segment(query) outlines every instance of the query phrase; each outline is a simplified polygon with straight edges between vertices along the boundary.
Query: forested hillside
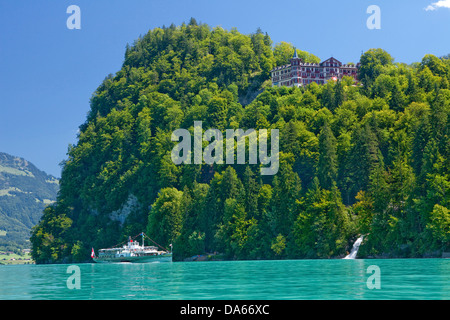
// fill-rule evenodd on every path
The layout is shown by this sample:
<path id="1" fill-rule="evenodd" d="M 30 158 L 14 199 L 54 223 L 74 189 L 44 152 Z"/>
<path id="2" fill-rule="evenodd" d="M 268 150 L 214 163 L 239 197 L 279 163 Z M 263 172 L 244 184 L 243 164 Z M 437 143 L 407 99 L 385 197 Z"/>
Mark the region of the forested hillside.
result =
<path id="1" fill-rule="evenodd" d="M 15 251 L 30 247 L 29 239 L 31 228 L 39 223 L 44 208 L 55 201 L 58 189 L 58 180 L 54 177 L 45 173 L 37 168 L 31 163 L 24 159 L 0 152 L 0 251 Z"/>
<path id="2" fill-rule="evenodd" d="M 420 62 L 409 65 L 398 63 L 382 49 L 371 49 L 361 56 L 360 85 L 354 85 L 350 78 L 321 85 L 311 84 L 304 88 L 271 87 L 269 71 L 275 66 L 287 63 L 295 50 L 287 43 L 272 44 L 270 37 L 259 30 L 250 35 L 198 23 L 192 18 L 188 24 L 153 29 L 126 48 L 123 66 L 115 75 L 108 76 L 93 94 L 86 122 L 80 126 L 78 144 L 69 147 L 68 156 L 63 168 L 58 201 L 46 210 L 31 238 L 34 258 L 38 263 L 88 261 L 91 249 L 110 247 L 142 231 L 163 246 L 174 245 L 174 259 L 180 260 L 196 254 L 218 252 L 231 259 L 326 258 L 345 256 L 359 234 L 366 234 L 359 256 L 391 256 L 412 257 L 438 254 L 450 248 L 450 199 L 449 162 L 450 60 L 427 54 Z M 202 120 L 204 129 L 280 129 L 280 169 L 275 176 L 260 176 L 259 165 L 175 165 L 170 158 L 175 142 L 170 141 L 172 132 L 179 128 L 192 129 L 195 120 Z M 316 56 L 299 50 L 298 55 L 307 62 L 320 62 Z"/>

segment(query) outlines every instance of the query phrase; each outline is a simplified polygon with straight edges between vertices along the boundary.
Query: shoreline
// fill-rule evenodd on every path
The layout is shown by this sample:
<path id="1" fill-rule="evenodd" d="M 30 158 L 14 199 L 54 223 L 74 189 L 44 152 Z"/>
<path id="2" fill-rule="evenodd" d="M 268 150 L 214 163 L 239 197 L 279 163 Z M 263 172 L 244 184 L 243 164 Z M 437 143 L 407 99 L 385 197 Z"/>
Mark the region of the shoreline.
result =
<path id="1" fill-rule="evenodd" d="M 188 262 L 222 262 L 257 261 L 303 261 L 301 260 L 308 261 L 315 260 L 319 261 L 324 260 L 409 260 L 420 259 L 418 260 L 429 259 L 435 260 L 444 259 L 450 259 L 450 256 L 440 256 L 412 257 L 392 257 L 378 256 L 374 257 L 373 256 L 369 257 L 364 257 L 352 259 L 334 258 L 330 258 L 326 259 L 322 258 L 315 259 L 307 258 L 297 259 L 293 258 L 279 259 L 219 259 L 199 259 L 191 260 L 191 258 L 187 258 L 183 260 L 172 261 L 173 263 Z M 93 261 L 73 262 L 49 263 L 37 263 L 33 260 L 26 260 L 25 263 L 4 263 L 0 260 L 0 266 L 31 265 L 53 265 L 76 264 L 100 264 Z M 131 263 L 134 264 L 145 264 L 143 263 Z M 113 264 L 120 264 L 120 262 L 116 263 L 110 263 Z"/>

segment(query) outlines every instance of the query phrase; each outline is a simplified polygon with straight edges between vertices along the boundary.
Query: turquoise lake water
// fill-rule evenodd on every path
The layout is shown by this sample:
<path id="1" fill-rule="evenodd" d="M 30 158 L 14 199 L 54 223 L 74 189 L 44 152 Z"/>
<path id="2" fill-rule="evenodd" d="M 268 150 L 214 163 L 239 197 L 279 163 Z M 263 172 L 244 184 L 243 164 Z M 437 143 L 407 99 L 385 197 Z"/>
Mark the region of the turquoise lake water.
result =
<path id="1" fill-rule="evenodd" d="M 30 265 L 0 266 L 0 299 L 93 299 L 97 300 L 110 299 L 195 299 L 255 300 L 314 299 L 446 299 L 450 299 L 450 259 L 421 259 L 357 260 L 307 260 L 184 262 L 136 264 L 83 264 L 75 265 L 79 272 L 72 273 L 68 265 Z M 379 283 L 380 288 L 368 289 L 368 279 L 371 284 Z M 377 266 L 379 273 L 374 274 L 368 266 Z M 79 289 L 69 287 L 79 283 Z"/>

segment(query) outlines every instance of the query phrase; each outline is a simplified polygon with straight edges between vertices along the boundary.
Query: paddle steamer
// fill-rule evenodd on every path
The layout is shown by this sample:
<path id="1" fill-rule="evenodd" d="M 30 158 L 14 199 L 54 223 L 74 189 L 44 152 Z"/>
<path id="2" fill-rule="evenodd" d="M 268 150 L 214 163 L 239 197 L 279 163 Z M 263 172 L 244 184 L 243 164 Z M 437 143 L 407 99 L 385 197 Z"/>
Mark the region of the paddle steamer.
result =
<path id="1" fill-rule="evenodd" d="M 121 247 L 117 247 L 104 249 L 100 249 L 97 257 L 93 248 L 92 250 L 91 256 L 95 262 L 100 263 L 129 262 L 134 263 L 165 262 L 172 261 L 172 252 L 158 245 L 162 250 L 158 250 L 158 247 L 154 246 L 144 246 L 144 238 L 145 234 L 141 232 L 142 239 L 142 246 L 139 242 L 129 238 L 127 244 Z"/>

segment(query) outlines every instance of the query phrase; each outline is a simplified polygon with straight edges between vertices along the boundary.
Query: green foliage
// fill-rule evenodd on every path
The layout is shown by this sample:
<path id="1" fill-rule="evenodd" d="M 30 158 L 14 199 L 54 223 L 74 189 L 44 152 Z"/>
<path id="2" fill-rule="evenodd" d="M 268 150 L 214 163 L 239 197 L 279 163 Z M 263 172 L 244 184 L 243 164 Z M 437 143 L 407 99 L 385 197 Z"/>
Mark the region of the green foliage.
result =
<path id="1" fill-rule="evenodd" d="M 281 234 L 279 234 L 274 240 L 272 243 L 271 248 L 274 252 L 276 256 L 280 256 L 283 252 L 286 246 L 286 241 L 283 235 Z"/>
<path id="2" fill-rule="evenodd" d="M 361 56 L 360 61 L 361 65 L 359 69 L 359 78 L 362 82 L 365 87 L 370 87 L 379 75 L 383 74 L 383 68 L 392 64 L 394 59 L 387 52 L 383 50 L 378 48 L 379 49 L 371 49 L 366 52 Z"/>
<path id="3" fill-rule="evenodd" d="M 450 241 L 450 211 L 445 207 L 436 204 L 433 210 L 430 215 L 430 221 L 427 225 L 427 228 L 431 231 L 433 238 L 440 245 L 444 247 L 448 246 Z"/>
<path id="4" fill-rule="evenodd" d="M 72 225 L 73 221 L 64 214 L 56 215 L 54 207 L 50 206 L 45 209 L 41 220 L 41 224 L 46 226 L 45 231 L 43 228 L 35 227 L 31 239 L 32 245 L 32 256 L 36 263 L 54 262 L 59 260 L 63 257 L 70 253 L 68 245 L 65 242 L 65 236 L 68 230 Z M 72 248 L 72 250 L 79 251 L 78 244 L 76 248 Z"/>
<path id="5" fill-rule="evenodd" d="M 293 46 L 283 42 L 272 47 L 270 37 L 259 30 L 250 35 L 207 26 L 191 19 L 189 24 L 153 29 L 127 48 L 123 67 L 118 73 L 105 79 L 93 95 L 87 121 L 81 126 L 77 145 L 71 147 L 63 167 L 60 192 L 57 203 L 47 210 L 32 235 L 34 257 L 39 263 L 89 260 L 90 248 L 110 247 L 143 230 L 163 247 L 174 243 L 174 260 L 181 260 L 198 254 L 218 252 L 231 259 L 318 258 L 344 257 L 358 234 L 366 235 L 360 249 L 361 256 L 422 256 L 431 252 L 449 250 L 448 226 L 449 190 L 449 124 L 450 100 L 448 63 L 432 56 L 426 56 L 421 63 L 411 66 L 393 63 L 392 56 L 380 49 L 371 49 L 361 57 L 360 75 L 363 86 L 354 86 L 348 79 L 323 85 L 311 84 L 303 88 L 269 87 L 269 72 L 274 66 L 286 63 L 293 54 Z M 203 120 L 203 128 L 280 129 L 280 167 L 275 177 L 260 176 L 259 165 L 189 164 L 174 165 L 169 154 L 176 143 L 170 140 L 174 129 L 187 128 L 192 134 L 195 120 Z M 299 51 L 306 62 L 319 62 L 316 56 Z"/>
<path id="6" fill-rule="evenodd" d="M 319 185 L 319 181 L 316 177 L 311 187 L 307 192 L 303 202 L 298 202 L 298 208 L 299 212 L 293 228 L 293 232 L 295 245 L 295 249 L 301 258 L 326 258 L 344 254 L 347 247 L 347 241 L 351 227 L 350 222 L 349 214 L 342 203 L 341 196 L 335 184 L 331 190 L 322 189 Z"/>
<path id="7" fill-rule="evenodd" d="M 170 244 L 176 240 L 179 237 L 183 222 L 183 218 L 181 210 L 181 203 L 183 192 L 179 191 L 175 188 L 163 188 L 160 192 L 151 209 L 149 214 L 147 230 L 147 235 L 149 236 L 157 242 L 165 245 Z"/>
<path id="8" fill-rule="evenodd" d="M 324 127 L 319 135 L 319 153 L 318 172 L 318 176 L 321 186 L 327 189 L 331 189 L 333 183 L 335 183 L 337 176 L 337 147 L 336 140 L 331 130 L 326 123 Z"/>
<path id="9" fill-rule="evenodd" d="M 283 41 L 277 44 L 276 44 L 273 50 L 273 54 L 275 59 L 275 65 L 278 66 L 285 65 L 289 63 L 294 54 L 294 48 L 292 44 Z M 298 57 L 302 59 L 304 62 L 311 63 L 319 63 L 320 59 L 314 55 L 305 51 L 300 50 L 296 48 Z"/>

